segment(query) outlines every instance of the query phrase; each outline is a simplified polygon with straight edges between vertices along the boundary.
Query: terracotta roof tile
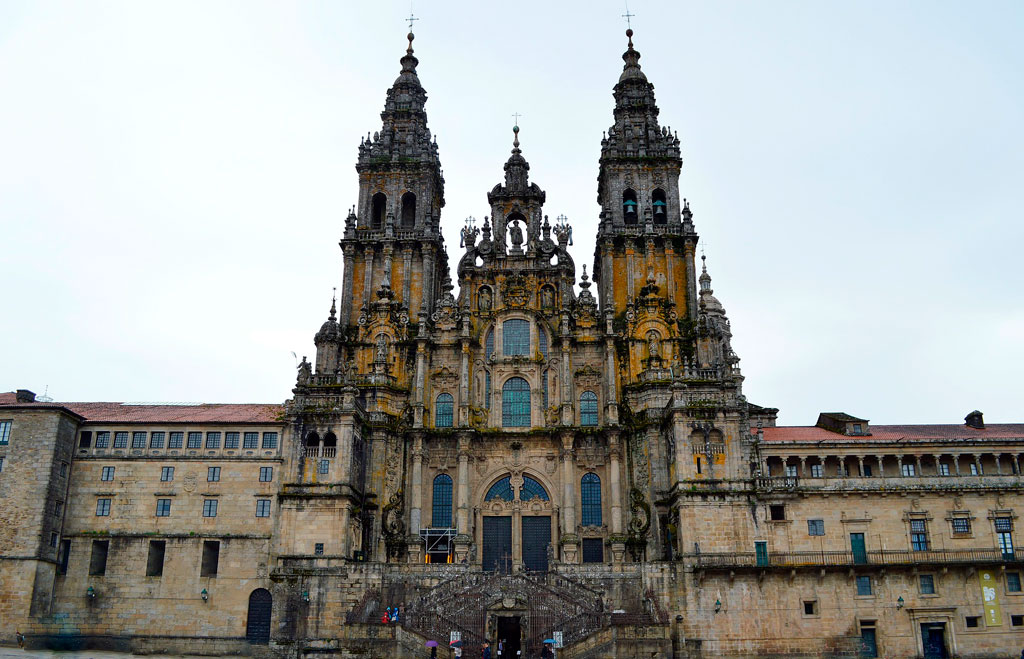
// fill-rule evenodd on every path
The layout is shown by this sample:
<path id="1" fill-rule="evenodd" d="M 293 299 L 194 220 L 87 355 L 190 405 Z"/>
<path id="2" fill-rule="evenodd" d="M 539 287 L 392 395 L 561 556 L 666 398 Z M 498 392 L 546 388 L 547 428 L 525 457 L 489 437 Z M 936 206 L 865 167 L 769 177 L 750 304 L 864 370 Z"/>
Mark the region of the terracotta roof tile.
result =
<path id="1" fill-rule="evenodd" d="M 799 426 L 767 427 L 763 429 L 765 441 L 816 442 L 822 441 L 879 442 L 906 440 L 922 441 L 935 440 L 1024 439 L 1024 424 L 987 424 L 984 429 L 976 429 L 965 425 L 947 424 L 945 425 L 870 425 L 870 435 L 854 436 L 844 436 L 816 426 Z"/>
<path id="2" fill-rule="evenodd" d="M 14 393 L 4 392 L 0 394 L 0 407 L 64 408 L 85 418 L 86 422 L 99 423 L 245 423 L 256 424 L 279 423 L 284 407 L 279 404 L 128 404 L 117 402 L 87 402 L 17 403 Z"/>

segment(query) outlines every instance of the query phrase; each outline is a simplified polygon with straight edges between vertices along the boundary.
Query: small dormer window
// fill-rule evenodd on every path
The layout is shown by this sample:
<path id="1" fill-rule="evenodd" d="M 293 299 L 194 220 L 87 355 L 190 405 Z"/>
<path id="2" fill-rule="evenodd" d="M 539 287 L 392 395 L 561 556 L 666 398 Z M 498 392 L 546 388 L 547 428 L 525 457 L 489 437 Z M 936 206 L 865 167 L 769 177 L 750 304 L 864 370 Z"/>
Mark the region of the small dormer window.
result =
<path id="1" fill-rule="evenodd" d="M 623 220 L 625 224 L 637 224 L 638 212 L 637 196 L 634 190 L 627 188 L 623 194 Z"/>
<path id="2" fill-rule="evenodd" d="M 852 434 L 857 435 L 863 434 L 862 433 L 862 425 L 860 424 L 853 424 L 852 427 Z"/>
<path id="3" fill-rule="evenodd" d="M 667 207 L 665 191 L 659 188 L 652 193 L 652 198 L 653 220 L 654 224 L 667 224 Z"/>

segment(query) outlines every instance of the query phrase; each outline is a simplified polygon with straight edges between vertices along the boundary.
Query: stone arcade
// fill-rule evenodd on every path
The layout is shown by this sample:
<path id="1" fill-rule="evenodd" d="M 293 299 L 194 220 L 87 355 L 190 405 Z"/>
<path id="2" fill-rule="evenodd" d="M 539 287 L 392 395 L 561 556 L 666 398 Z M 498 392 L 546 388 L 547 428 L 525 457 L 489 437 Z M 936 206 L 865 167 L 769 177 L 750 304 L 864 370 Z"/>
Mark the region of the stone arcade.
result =
<path id="1" fill-rule="evenodd" d="M 562 216 L 550 221 L 515 129 L 503 180 L 488 193 L 489 216 L 462 229 L 456 298 L 441 230 L 444 185 L 437 143 L 431 138 L 411 35 L 399 76 L 387 93 L 381 127 L 358 146 L 359 199 L 344 222 L 342 289 L 315 338 L 315 360 L 302 360 L 292 398 L 281 405 L 147 405 L 41 402 L 26 390 L 0 395 L 0 636 L 7 643 L 21 630 L 30 646 L 119 648 L 147 652 L 251 653 L 296 657 L 421 657 L 425 639 L 462 638 L 471 657 L 483 639 L 504 639 L 506 652 L 537 656 L 544 638 L 561 636 L 560 657 L 1015 656 L 1024 627 L 1023 552 L 1016 547 L 1024 425 L 986 425 L 977 411 L 963 425 L 879 426 L 843 413 L 825 413 L 810 427 L 775 427 L 776 410 L 747 402 L 728 320 L 703 263 L 697 271 L 694 215 L 679 189 L 680 140 L 664 126 L 630 32 L 623 70 L 614 88 L 614 123 L 602 139 L 598 176 L 599 226 L 590 275 L 571 258 L 572 228 Z M 400 623 L 381 625 L 381 612 L 399 605 Z"/>

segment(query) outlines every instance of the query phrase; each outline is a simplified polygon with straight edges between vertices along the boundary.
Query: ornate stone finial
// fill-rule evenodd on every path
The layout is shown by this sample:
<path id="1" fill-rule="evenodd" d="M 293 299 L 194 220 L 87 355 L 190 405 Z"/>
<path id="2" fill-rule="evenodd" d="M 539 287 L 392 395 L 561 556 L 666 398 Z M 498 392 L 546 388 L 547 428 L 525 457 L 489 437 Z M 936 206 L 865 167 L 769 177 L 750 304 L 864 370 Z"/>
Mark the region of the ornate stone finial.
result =
<path id="1" fill-rule="evenodd" d="M 519 148 L 520 144 L 518 139 L 519 129 L 518 125 L 514 125 L 513 130 L 514 136 L 513 147 L 513 153 L 518 153 L 520 152 Z"/>
<path id="2" fill-rule="evenodd" d="M 485 216 L 484 223 L 482 229 L 483 241 L 489 241 L 491 237 L 491 227 L 489 221 L 489 216 Z"/>
<path id="3" fill-rule="evenodd" d="M 479 230 L 475 226 L 475 218 L 470 216 L 465 219 L 465 225 L 461 231 L 460 247 L 464 247 L 467 249 L 474 248 Z"/>
<path id="4" fill-rule="evenodd" d="M 332 287 L 332 303 L 329 316 L 329 320 L 334 321 L 336 320 L 336 287 Z"/>
<path id="5" fill-rule="evenodd" d="M 702 260 L 702 273 L 699 278 L 701 293 L 713 293 L 711 286 L 711 278 L 707 271 L 706 262 L 706 255 L 702 254 L 701 258 Z"/>
<path id="6" fill-rule="evenodd" d="M 554 227 L 554 231 L 559 244 L 563 246 L 567 244 L 572 246 L 572 228 L 567 218 L 563 213 L 556 218 L 556 223 Z"/>

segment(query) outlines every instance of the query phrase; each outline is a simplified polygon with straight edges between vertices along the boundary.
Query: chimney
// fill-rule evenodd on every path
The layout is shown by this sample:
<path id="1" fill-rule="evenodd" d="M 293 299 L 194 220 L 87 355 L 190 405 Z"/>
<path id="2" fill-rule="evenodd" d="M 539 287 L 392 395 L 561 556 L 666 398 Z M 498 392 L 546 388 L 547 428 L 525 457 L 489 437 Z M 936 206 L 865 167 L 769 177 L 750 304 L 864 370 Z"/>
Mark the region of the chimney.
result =
<path id="1" fill-rule="evenodd" d="M 974 410 L 968 414 L 965 418 L 966 425 L 972 428 L 979 429 L 983 429 L 985 428 L 982 411 Z"/>
<path id="2" fill-rule="evenodd" d="M 31 403 L 36 402 L 36 395 L 32 391 L 25 389 L 18 389 L 16 392 L 16 401 L 19 403 Z"/>

